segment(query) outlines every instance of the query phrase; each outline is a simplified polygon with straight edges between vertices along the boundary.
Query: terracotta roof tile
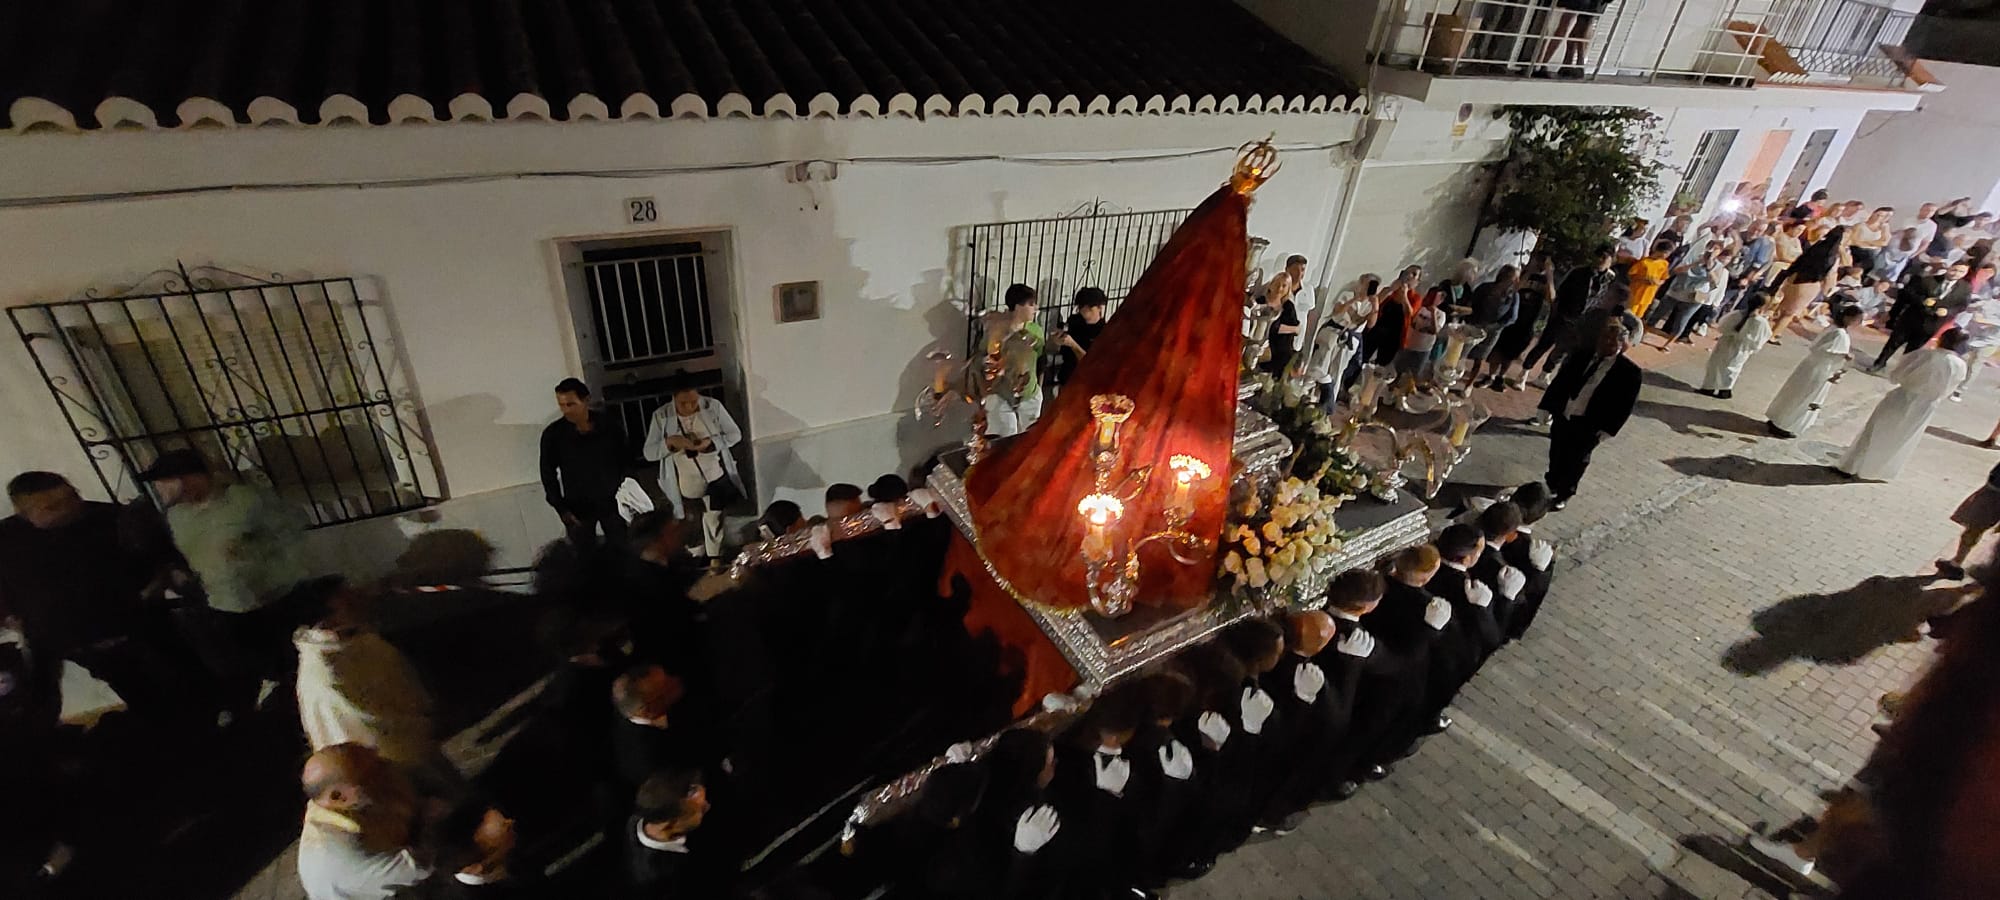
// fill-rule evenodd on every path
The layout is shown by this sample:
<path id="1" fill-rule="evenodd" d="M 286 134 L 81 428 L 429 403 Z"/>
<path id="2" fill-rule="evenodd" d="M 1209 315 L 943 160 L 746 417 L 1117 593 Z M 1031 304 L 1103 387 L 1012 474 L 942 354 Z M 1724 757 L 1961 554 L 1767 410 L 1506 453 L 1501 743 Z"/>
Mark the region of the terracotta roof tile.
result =
<path id="1" fill-rule="evenodd" d="M 208 0 L 196 4 L 149 0 L 18 0 L 0 4 L 0 127 L 14 130 L 292 123 L 436 121 L 537 116 L 564 119 L 603 116 L 1028 113 L 1137 113 L 1250 107 L 1253 96 L 1346 110 L 1353 87 L 1227 0 Z"/>

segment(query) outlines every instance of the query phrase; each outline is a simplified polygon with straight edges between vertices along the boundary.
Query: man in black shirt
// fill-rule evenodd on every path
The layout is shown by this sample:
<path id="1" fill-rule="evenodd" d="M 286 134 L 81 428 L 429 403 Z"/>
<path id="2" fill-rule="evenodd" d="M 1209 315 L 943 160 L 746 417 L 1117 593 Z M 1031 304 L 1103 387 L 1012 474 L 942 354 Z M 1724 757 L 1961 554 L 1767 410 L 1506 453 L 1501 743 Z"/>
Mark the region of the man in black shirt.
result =
<path id="1" fill-rule="evenodd" d="M 592 545 L 601 526 L 608 546 L 623 548 L 627 528 L 613 497 L 624 480 L 630 449 L 621 428 L 612 417 L 589 406 L 590 389 L 576 378 L 568 378 L 556 385 L 555 394 L 562 417 L 545 428 L 540 441 L 540 472 L 546 500 L 562 519 L 571 543 L 580 548 Z"/>
<path id="2" fill-rule="evenodd" d="M 1076 312 L 1066 319 L 1060 341 L 1061 363 L 1057 371 L 1057 384 L 1066 384 L 1071 380 L 1078 365 L 1105 326 L 1105 312 L 1109 300 L 1101 289 L 1094 287 L 1084 287 L 1075 294 Z"/>
<path id="3" fill-rule="evenodd" d="M 149 715 L 188 701 L 191 666 L 185 665 L 164 606 L 149 607 L 146 600 L 163 591 L 169 574 L 182 564 L 158 518 L 111 503 L 84 501 L 66 478 L 50 472 L 26 472 L 9 481 L 8 493 L 16 514 L 0 521 L 0 621 L 15 620 L 33 661 L 31 687 L 50 720 L 60 712 L 61 662 L 75 661 L 112 688 L 134 714 Z"/>
<path id="4" fill-rule="evenodd" d="M 1592 264 L 1576 266 L 1566 273 L 1556 288 L 1553 304 L 1541 335 L 1523 362 L 1524 371 L 1535 367 L 1538 361 L 1542 362 L 1541 370 L 1534 383 L 1545 390 L 1557 368 L 1575 345 L 1578 325 L 1591 302 L 1611 281 L 1615 251 L 1609 244 L 1599 248 Z"/>

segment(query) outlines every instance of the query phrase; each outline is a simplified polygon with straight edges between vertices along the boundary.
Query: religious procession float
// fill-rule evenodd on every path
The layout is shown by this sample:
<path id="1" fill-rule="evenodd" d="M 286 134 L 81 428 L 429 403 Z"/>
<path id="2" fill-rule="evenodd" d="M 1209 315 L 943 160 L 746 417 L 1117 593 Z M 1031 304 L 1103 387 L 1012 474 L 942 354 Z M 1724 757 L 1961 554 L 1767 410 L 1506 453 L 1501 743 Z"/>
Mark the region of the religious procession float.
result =
<path id="1" fill-rule="evenodd" d="M 1280 168 L 1267 140 L 1242 147 L 1230 178 L 1191 213 L 1156 256 L 1040 419 L 1019 436 L 987 438 L 984 399 L 995 392 L 1019 392 L 1035 375 L 1033 344 L 993 313 L 983 325 L 984 357 L 960 365 L 938 353 L 939 374 L 920 414 L 935 417 L 954 404 L 970 403 L 975 423 L 965 447 L 945 454 L 928 479 L 930 495 L 902 503 L 901 516 L 941 511 L 953 527 L 940 582 L 971 588 L 965 630 L 993 635 L 1023 664 L 1013 717 L 1038 727 L 1060 728 L 1090 696 L 1246 617 L 1318 606 L 1332 577 L 1429 538 L 1424 497 L 1434 496 L 1485 413 L 1463 395 L 1463 350 L 1482 338 L 1476 328 L 1449 327 L 1433 379 L 1420 385 L 1381 366 L 1364 366 L 1346 404 L 1330 416 L 1315 402 L 1318 387 L 1294 369 L 1277 378 L 1258 372 L 1275 314 L 1246 304 L 1246 285 L 1252 283 L 1247 218 L 1254 192 Z M 864 796 L 849 821 L 860 826 L 893 814 L 918 792 L 941 758 Z M 753 547 L 736 564 L 740 570 L 812 551 L 803 533 Z M 835 541 L 894 526 L 886 517 L 863 514 L 831 524 Z M 977 756 L 991 737 L 954 746 L 951 758 Z"/>

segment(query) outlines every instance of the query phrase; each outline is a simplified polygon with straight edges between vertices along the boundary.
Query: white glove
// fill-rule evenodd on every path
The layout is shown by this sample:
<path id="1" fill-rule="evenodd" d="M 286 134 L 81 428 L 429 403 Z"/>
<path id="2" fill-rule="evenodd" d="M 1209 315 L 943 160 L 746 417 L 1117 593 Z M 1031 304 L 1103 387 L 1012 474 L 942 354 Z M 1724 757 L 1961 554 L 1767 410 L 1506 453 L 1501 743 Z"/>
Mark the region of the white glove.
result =
<path id="1" fill-rule="evenodd" d="M 621 517 L 629 522 L 641 514 L 654 511 L 655 507 L 651 499 L 634 479 L 627 478 L 623 480 L 614 495 L 614 499 Z"/>
<path id="2" fill-rule="evenodd" d="M 1163 771 L 1168 778 L 1181 781 L 1189 780 L 1193 772 L 1193 758 L 1191 752 L 1177 740 L 1171 740 L 1156 751 Z"/>
<path id="3" fill-rule="evenodd" d="M 1042 710 L 1053 713 L 1074 711 L 1080 707 L 1079 701 L 1071 694 L 1052 692 L 1045 695 L 1041 702 Z"/>
<path id="4" fill-rule="evenodd" d="M 1232 729 L 1225 717 L 1215 711 L 1205 711 L 1198 718 L 1198 729 L 1212 750 L 1219 750 L 1226 742 L 1231 735 Z"/>
<path id="5" fill-rule="evenodd" d="M 1313 703 L 1325 683 L 1324 673 L 1316 664 L 1305 663 L 1298 666 L 1295 670 L 1293 681 L 1294 693 L 1301 702 Z"/>
<path id="6" fill-rule="evenodd" d="M 1527 583 L 1526 575 L 1519 570 L 1511 566 L 1503 566 L 1497 579 L 1499 592 L 1503 597 L 1511 601 L 1515 599 Z"/>
<path id="7" fill-rule="evenodd" d="M 1115 796 L 1120 796 L 1130 777 L 1131 765 L 1124 757 L 1097 752 L 1093 757 L 1096 787 Z"/>
<path id="8" fill-rule="evenodd" d="M 1434 598 L 1427 606 L 1424 615 L 1424 620 L 1431 628 L 1440 630 L 1451 620 L 1451 608 L 1449 602 L 1441 598 Z"/>
<path id="9" fill-rule="evenodd" d="M 1274 709 L 1274 703 L 1267 693 L 1254 686 L 1245 688 L 1240 703 L 1242 725 L 1245 731 L 1252 734 L 1260 734 L 1266 721 Z"/>
<path id="10" fill-rule="evenodd" d="M 1376 639 L 1364 629 L 1356 628 L 1340 640 L 1335 646 L 1338 653 L 1359 658 L 1368 658 L 1376 647 Z"/>
<path id="11" fill-rule="evenodd" d="M 973 746 L 971 742 L 967 741 L 954 744 L 948 747 L 944 755 L 949 762 L 956 764 L 966 763 L 973 758 Z"/>
<path id="12" fill-rule="evenodd" d="M 886 530 L 900 530 L 901 522 L 895 504 L 883 502 L 872 504 L 869 509 L 870 514 L 880 522 Z"/>
<path id="13" fill-rule="evenodd" d="M 943 508 L 940 498 L 932 491 L 926 488 L 918 488 L 910 491 L 908 498 L 923 510 L 927 518 L 935 518 L 942 514 Z"/>
<path id="14" fill-rule="evenodd" d="M 833 554 L 832 547 L 832 539 L 829 526 L 825 524 L 813 525 L 809 532 L 808 545 L 819 559 L 830 559 Z"/>
<path id="15" fill-rule="evenodd" d="M 1060 829 L 1060 820 L 1055 810 L 1049 805 L 1038 805 L 1023 812 L 1017 821 L 1014 839 L 1014 849 L 1025 854 L 1033 854 L 1050 842 Z"/>
<path id="16" fill-rule="evenodd" d="M 1553 546 L 1547 541 L 1538 538 L 1531 541 L 1530 550 L 1530 563 L 1539 571 L 1547 570 L 1554 558 Z"/>
<path id="17" fill-rule="evenodd" d="M 1466 586 L 1466 598 L 1468 602 L 1475 606 L 1483 608 L 1489 605 L 1493 597 L 1493 591 L 1484 583 L 1478 580 L 1468 579 Z"/>

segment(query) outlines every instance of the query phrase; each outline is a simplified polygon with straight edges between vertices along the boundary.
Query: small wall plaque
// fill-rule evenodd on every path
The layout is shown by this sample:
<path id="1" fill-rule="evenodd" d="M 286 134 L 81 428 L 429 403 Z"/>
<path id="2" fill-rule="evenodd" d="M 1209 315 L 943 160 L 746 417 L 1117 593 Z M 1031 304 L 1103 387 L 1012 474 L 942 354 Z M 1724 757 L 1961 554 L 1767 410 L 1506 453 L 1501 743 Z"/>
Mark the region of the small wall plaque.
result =
<path id="1" fill-rule="evenodd" d="M 815 320 L 821 317 L 820 296 L 820 283 L 816 281 L 777 284 L 775 292 L 776 320 L 780 323 L 788 323 Z"/>

